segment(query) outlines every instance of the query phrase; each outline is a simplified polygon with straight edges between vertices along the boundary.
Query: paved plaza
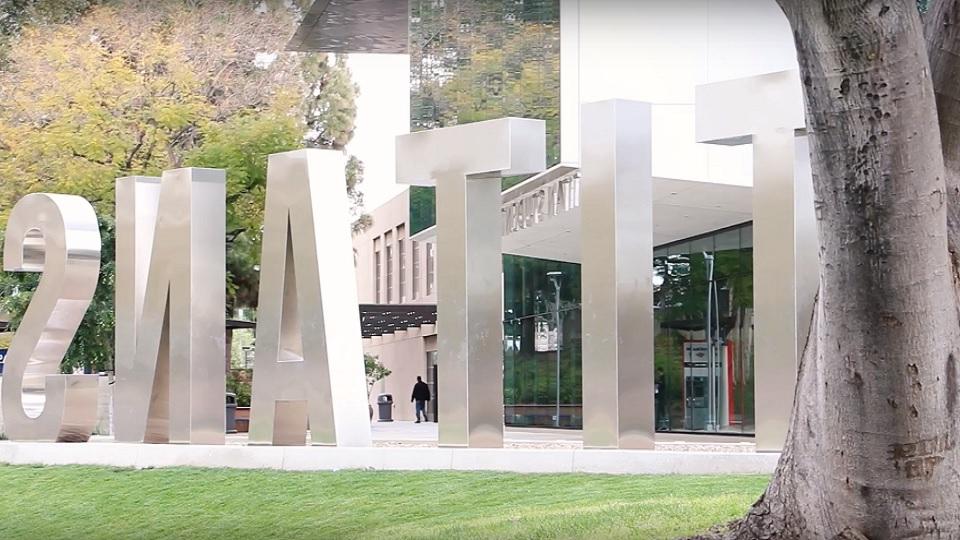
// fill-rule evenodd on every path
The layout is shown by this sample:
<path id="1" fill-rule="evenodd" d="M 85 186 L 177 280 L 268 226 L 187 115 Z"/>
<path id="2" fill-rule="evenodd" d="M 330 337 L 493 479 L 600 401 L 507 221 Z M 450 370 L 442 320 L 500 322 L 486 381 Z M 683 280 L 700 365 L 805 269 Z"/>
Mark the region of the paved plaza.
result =
<path id="1" fill-rule="evenodd" d="M 0 463 L 19 465 L 87 465 L 140 468 L 185 467 L 288 470 L 307 471 L 360 469 L 375 470 L 442 470 L 532 473 L 672 474 L 691 475 L 720 474 L 772 474 L 780 454 L 755 452 L 752 442 L 732 440 L 716 441 L 695 436 L 683 437 L 675 434 L 659 437 L 654 450 L 583 449 L 578 431 L 554 431 L 538 429 L 506 429 L 504 448 L 461 448 L 439 447 L 436 442 L 436 424 L 397 422 L 388 425 L 377 423 L 373 425 L 374 446 L 365 448 L 322 446 L 271 446 L 249 445 L 245 434 L 228 435 L 226 445 L 218 446 L 175 444 L 140 444 L 118 443 L 108 436 L 94 436 L 88 444 L 15 442 L 0 440 Z"/>
<path id="2" fill-rule="evenodd" d="M 472 470 L 535 473 L 682 474 L 768 474 L 774 470 L 779 454 L 758 452 L 751 437 L 673 433 L 657 433 L 655 450 L 583 449 L 582 430 L 506 427 L 503 448 L 440 447 L 437 442 L 438 424 L 432 422 L 418 423 L 407 421 L 381 422 L 374 420 L 371 424 L 373 448 L 359 448 L 319 446 L 271 446 L 249 445 L 246 433 L 228 434 L 224 446 L 169 444 L 131 444 L 114 442 L 112 435 L 94 435 L 89 444 L 0 442 L 0 463 L 28 465 L 93 465 L 144 468 L 181 466 L 192 467 L 295 470 L 375 469 L 380 470 Z M 24 393 L 24 405 L 28 415 L 35 416 L 42 410 L 43 396 L 35 393 Z"/>
<path id="3" fill-rule="evenodd" d="M 750 437 L 693 434 L 659 433 L 656 438 L 656 449 L 666 451 L 724 452 L 755 452 L 755 446 Z M 505 427 L 504 448 L 547 449 L 582 449 L 582 430 L 576 430 L 537 428 L 521 428 Z M 391 422 L 380 422 L 374 421 L 371 426 L 375 446 L 394 446 L 421 447 L 437 446 L 437 423 L 419 423 L 403 421 Z"/>
<path id="4" fill-rule="evenodd" d="M 756 448 L 752 437 L 719 435 L 672 433 L 657 433 L 656 438 L 656 450 L 735 453 L 755 452 Z M 411 421 L 380 422 L 375 420 L 370 424 L 375 447 L 398 447 L 425 448 L 438 446 L 438 424 L 433 422 L 416 423 Z M 562 429 L 505 427 L 504 448 L 531 449 L 582 449 L 582 430 Z M 23 399 L 27 414 L 34 417 L 40 414 L 44 399 L 42 393 L 24 392 Z M 227 444 L 247 445 L 247 436 L 244 432 L 227 435 Z M 112 436 L 94 436 L 92 441 L 103 442 L 112 442 Z"/>

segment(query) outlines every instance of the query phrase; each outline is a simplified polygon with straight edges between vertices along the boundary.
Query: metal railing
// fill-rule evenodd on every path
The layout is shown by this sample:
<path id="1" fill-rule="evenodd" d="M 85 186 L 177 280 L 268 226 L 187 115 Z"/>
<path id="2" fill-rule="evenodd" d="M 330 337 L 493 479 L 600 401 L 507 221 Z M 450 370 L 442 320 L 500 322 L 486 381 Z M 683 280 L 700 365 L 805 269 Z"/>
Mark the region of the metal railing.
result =
<path id="1" fill-rule="evenodd" d="M 531 227 L 579 207 L 580 203 L 580 175 L 578 169 L 570 169 L 564 174 L 539 181 L 534 177 L 504 194 L 505 201 L 501 209 L 503 221 L 503 232 L 505 236 Z"/>

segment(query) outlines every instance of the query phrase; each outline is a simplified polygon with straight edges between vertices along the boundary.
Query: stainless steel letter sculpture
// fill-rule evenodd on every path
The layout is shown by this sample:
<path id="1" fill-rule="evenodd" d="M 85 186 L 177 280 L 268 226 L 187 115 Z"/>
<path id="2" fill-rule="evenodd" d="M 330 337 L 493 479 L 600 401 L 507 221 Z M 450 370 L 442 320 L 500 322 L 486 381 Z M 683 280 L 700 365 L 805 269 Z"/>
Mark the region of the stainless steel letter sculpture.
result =
<path id="1" fill-rule="evenodd" d="M 753 144 L 753 212 L 755 353 L 755 402 L 765 405 L 756 409 L 756 442 L 758 450 L 779 451 L 785 439 L 793 402 L 797 365 L 808 329 L 819 278 L 813 192 L 806 136 L 794 136 L 805 127 L 800 80 L 797 71 L 787 71 L 699 86 L 696 91 L 697 141 L 724 145 Z"/>
<path id="2" fill-rule="evenodd" d="M 42 278 L 6 355 L 1 395 L 6 436 L 13 440 L 82 442 L 88 440 L 97 422 L 98 377 L 94 375 L 60 375 L 60 364 L 93 297 L 97 284 L 100 266 L 101 242 L 96 214 L 87 200 L 77 196 L 38 193 L 25 196 L 13 208 L 7 225 L 3 255 L 4 271 L 43 272 Z M 23 409 L 22 389 L 43 389 L 45 384 L 45 403 L 42 413 L 36 418 L 29 417 Z"/>
<path id="3" fill-rule="evenodd" d="M 501 224 L 501 176 L 537 173 L 545 168 L 545 123 L 539 120 L 506 118 L 403 135 L 397 138 L 397 169 L 399 183 L 437 186 L 438 325 L 439 331 L 438 351 L 439 403 L 439 441 L 442 446 L 501 447 L 503 439 L 503 360 Z"/>
<path id="4" fill-rule="evenodd" d="M 223 444 L 225 420 L 225 380 L 223 361 L 225 354 L 225 178 L 222 170 L 188 168 L 164 172 L 158 186 L 156 179 L 140 177 L 121 178 L 117 182 L 117 216 L 116 363 L 117 379 L 114 398 L 116 440 L 127 442 Z"/>
<path id="5" fill-rule="evenodd" d="M 269 160 L 262 256 L 261 260 L 256 361 L 251 407 L 250 440 L 251 444 L 304 445 L 309 424 L 311 443 L 345 446 L 371 446 L 362 343 L 347 198 L 344 189 L 344 158 L 340 151 L 311 149 L 270 155 Z"/>
<path id="6" fill-rule="evenodd" d="M 613 100 L 583 105 L 581 143 L 582 175 L 581 184 L 583 327 L 583 399 L 584 447 L 652 449 L 654 445 L 653 286 L 652 281 L 653 225 L 652 212 L 651 111 L 648 103 Z"/>

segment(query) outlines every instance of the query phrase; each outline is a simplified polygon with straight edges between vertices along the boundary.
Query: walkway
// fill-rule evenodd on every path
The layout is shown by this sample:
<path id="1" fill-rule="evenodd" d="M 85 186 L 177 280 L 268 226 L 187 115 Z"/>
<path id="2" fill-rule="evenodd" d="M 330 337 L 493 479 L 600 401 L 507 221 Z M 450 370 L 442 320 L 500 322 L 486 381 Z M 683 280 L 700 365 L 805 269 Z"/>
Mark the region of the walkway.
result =
<path id="1" fill-rule="evenodd" d="M 656 449 L 666 451 L 731 452 L 755 452 L 755 446 L 751 437 L 739 437 L 723 435 L 658 433 L 656 437 Z M 372 435 L 376 446 L 402 447 L 437 447 L 437 423 L 395 422 L 372 422 Z M 579 449 L 583 447 L 581 430 L 563 430 L 544 428 L 520 428 L 509 427 L 505 429 L 504 448 L 551 449 Z"/>

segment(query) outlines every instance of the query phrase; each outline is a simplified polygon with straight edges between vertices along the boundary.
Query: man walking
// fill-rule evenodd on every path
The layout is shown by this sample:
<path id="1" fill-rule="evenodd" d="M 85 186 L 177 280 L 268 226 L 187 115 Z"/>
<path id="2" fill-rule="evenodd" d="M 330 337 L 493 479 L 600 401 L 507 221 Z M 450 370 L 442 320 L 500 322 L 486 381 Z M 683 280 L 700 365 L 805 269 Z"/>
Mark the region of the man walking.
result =
<path id="1" fill-rule="evenodd" d="M 415 402 L 417 423 L 421 422 L 420 415 L 423 414 L 423 420 L 427 422 L 426 402 L 431 399 L 431 395 L 429 387 L 426 383 L 422 381 L 421 377 L 417 375 L 417 382 L 414 386 L 411 398 L 411 402 Z"/>

